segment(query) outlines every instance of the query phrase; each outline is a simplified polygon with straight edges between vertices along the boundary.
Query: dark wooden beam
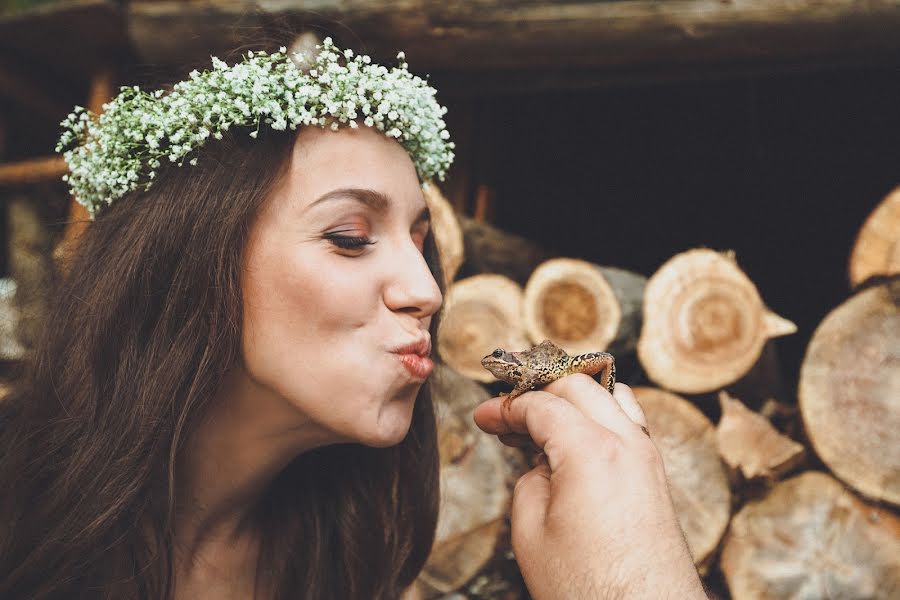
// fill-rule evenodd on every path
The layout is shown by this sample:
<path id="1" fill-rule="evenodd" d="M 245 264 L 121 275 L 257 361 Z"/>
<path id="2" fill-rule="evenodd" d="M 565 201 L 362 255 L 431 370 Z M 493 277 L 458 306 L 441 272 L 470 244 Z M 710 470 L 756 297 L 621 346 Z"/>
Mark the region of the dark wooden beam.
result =
<path id="1" fill-rule="evenodd" d="M 285 0 L 188 3 L 171 0 L 135 0 L 128 5 L 128 30 L 139 54 L 146 60 L 157 63 L 183 62 L 208 63 L 210 56 L 251 41 L 254 32 L 271 34 L 274 22 L 331 31 L 342 44 L 370 53 L 380 61 L 392 61 L 397 49 L 406 50 L 413 72 L 481 72 L 526 69 L 616 71 L 634 69 L 652 73 L 737 63 L 758 64 L 810 60 L 819 61 L 900 52 L 900 0 L 679 0 L 661 1 L 639 0 L 528 2 L 517 0 L 401 0 L 321 0 L 312 11 L 298 8 L 298 2 Z"/>

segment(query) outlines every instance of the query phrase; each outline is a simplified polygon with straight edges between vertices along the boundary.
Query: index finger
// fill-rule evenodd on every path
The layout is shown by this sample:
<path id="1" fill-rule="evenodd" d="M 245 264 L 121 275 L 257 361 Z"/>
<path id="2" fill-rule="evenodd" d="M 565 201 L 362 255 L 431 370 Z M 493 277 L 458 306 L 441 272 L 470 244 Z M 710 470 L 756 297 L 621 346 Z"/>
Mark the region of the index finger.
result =
<path id="1" fill-rule="evenodd" d="M 543 391 L 531 391 L 518 396 L 511 404 L 509 409 L 503 408 L 503 398 L 493 398 L 483 403 L 476 408 L 473 414 L 476 424 L 485 432 L 497 435 L 509 433 L 528 434 L 536 444 L 546 452 L 548 443 L 557 442 L 566 437 L 578 436 L 588 432 L 592 438 L 603 432 L 612 435 L 610 431 L 585 415 L 574 405 L 562 398 Z"/>

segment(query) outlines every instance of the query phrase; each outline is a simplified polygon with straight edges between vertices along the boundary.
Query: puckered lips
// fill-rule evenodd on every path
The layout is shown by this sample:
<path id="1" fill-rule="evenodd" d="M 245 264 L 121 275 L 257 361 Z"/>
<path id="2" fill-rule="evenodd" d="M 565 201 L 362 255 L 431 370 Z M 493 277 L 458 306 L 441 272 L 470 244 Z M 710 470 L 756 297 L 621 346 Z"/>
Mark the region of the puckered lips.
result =
<path id="1" fill-rule="evenodd" d="M 423 337 L 418 339 L 393 348 L 391 352 L 399 356 L 400 361 L 412 377 L 424 381 L 432 373 L 434 366 L 433 362 L 430 357 L 431 349 L 430 337 Z"/>

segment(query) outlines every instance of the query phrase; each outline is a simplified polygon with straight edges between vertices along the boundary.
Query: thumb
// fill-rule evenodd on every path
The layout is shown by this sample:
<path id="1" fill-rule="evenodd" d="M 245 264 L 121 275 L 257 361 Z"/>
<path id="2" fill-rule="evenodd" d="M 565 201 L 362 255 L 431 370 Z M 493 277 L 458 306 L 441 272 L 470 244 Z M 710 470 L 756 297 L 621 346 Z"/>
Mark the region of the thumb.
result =
<path id="1" fill-rule="evenodd" d="M 526 547 L 534 547 L 542 533 L 550 499 L 551 471 L 545 454 L 540 454 L 537 465 L 519 478 L 514 489 L 511 510 L 511 534 L 514 552 L 517 548 Z"/>

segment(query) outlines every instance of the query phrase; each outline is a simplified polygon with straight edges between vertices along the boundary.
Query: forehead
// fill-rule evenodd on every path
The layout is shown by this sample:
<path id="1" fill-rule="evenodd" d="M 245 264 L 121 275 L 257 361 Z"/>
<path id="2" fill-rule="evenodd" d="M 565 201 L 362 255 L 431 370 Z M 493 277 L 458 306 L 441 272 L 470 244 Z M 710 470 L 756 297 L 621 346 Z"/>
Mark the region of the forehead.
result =
<path id="1" fill-rule="evenodd" d="M 409 203 L 419 206 L 424 202 L 422 192 L 413 162 L 403 147 L 380 132 L 366 127 L 354 129 L 345 126 L 337 131 L 318 127 L 307 127 L 301 130 L 296 139 L 292 152 L 289 169 L 284 183 L 294 203 L 302 208 L 311 204 L 319 197 L 335 189 L 348 188 L 358 188 L 376 190 L 398 203 Z"/>

